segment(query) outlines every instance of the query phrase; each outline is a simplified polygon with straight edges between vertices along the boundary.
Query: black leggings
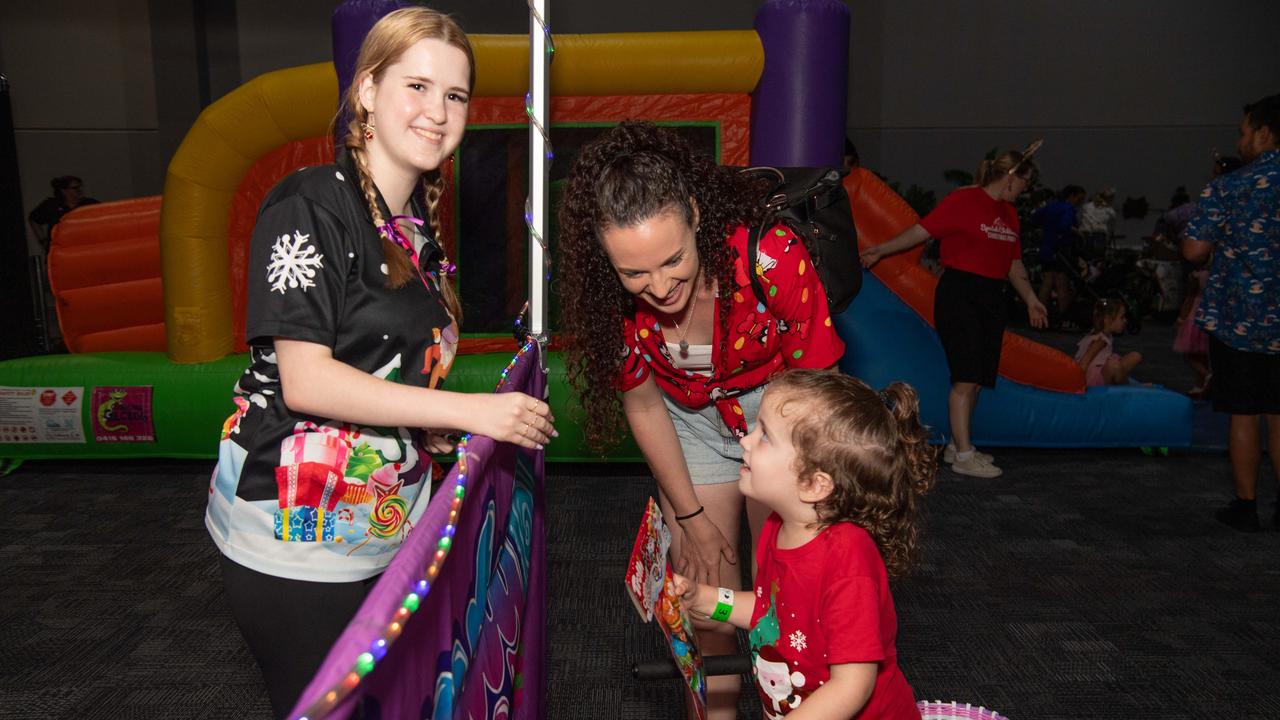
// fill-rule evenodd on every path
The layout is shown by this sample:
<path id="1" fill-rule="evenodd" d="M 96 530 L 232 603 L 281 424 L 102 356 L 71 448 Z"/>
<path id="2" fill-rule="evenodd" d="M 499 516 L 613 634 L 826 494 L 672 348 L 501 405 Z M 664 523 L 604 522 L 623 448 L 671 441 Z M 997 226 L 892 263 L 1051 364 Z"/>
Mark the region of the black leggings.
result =
<path id="1" fill-rule="evenodd" d="M 362 581 L 341 583 L 310 582 L 281 578 L 257 572 L 236 563 L 219 554 L 228 606 L 262 673 L 276 718 L 285 718 L 376 581 L 377 576 Z"/>

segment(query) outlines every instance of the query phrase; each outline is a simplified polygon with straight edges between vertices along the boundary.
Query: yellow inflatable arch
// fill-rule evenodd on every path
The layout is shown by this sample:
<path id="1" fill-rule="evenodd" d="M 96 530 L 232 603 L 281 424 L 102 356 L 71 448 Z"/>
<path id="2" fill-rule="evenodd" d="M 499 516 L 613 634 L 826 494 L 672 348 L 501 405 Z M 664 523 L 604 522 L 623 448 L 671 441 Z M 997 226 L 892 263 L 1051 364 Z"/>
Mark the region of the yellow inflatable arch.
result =
<path id="1" fill-rule="evenodd" d="M 270 72 L 249 82 L 205 108 L 188 133 L 167 168 L 159 230 L 169 359 L 181 363 L 209 362 L 229 354 L 233 347 L 229 266 L 227 240 L 231 202 L 244 175 L 260 157 L 288 142 L 326 135 L 337 106 L 337 79 L 331 62 Z M 558 36 L 550 86 L 556 95 L 631 95 L 691 93 L 751 93 L 765 66 L 762 45 L 755 31 L 697 32 Z M 529 82 L 528 38 L 515 35 L 473 35 L 478 77 L 475 95 L 485 97 L 524 96 Z"/>

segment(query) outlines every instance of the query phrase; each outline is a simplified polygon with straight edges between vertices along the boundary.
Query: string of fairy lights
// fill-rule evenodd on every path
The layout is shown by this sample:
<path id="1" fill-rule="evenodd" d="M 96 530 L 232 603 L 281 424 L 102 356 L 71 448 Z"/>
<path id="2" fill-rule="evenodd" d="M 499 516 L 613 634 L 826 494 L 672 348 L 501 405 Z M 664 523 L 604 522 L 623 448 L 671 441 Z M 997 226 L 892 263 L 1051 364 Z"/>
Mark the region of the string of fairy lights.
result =
<path id="1" fill-rule="evenodd" d="M 303 711 L 295 720 L 320 720 L 349 695 L 386 655 L 393 643 L 399 638 L 408 620 L 421 606 L 436 580 L 451 549 L 466 492 L 468 473 L 467 450 L 472 436 L 467 433 L 456 445 L 457 473 L 447 523 L 437 539 L 431 561 L 421 578 L 412 583 L 396 610 L 376 640 L 352 662 L 350 671 Z M 537 342 L 530 338 L 519 350 L 500 374 L 495 391 L 503 389 L 509 382 L 509 373 Z"/>

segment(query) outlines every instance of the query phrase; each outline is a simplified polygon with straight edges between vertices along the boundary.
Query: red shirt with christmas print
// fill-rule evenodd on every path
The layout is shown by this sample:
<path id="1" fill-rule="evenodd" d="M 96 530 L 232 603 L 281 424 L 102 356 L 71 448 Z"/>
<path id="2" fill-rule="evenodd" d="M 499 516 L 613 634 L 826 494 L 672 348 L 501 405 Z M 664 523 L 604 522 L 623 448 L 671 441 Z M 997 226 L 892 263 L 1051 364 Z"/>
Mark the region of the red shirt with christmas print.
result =
<path id="1" fill-rule="evenodd" d="M 940 261 L 943 266 L 999 280 L 1008 275 L 1013 261 L 1021 259 L 1020 226 L 1016 209 L 1012 203 L 994 199 L 981 187 L 965 187 L 954 191 L 945 197 L 937 207 L 918 223 L 939 241 Z"/>
<path id="2" fill-rule="evenodd" d="M 776 547 L 782 519 L 775 513 L 767 519 L 757 546 L 758 568 L 750 636 L 756 684 L 766 718 L 779 718 L 798 706 L 830 678 L 829 665 L 869 662 L 878 663 L 875 685 L 871 697 L 855 718 L 900 720 L 921 718 L 912 691 L 896 662 L 896 614 L 883 561 L 872 538 L 865 530 L 847 521 L 831 525 L 801 547 L 786 549 Z"/>
<path id="3" fill-rule="evenodd" d="M 619 388 L 624 392 L 639 386 L 652 373 L 660 388 L 683 406 L 696 410 L 714 402 L 727 427 L 741 438 L 748 433 L 745 418 L 736 397 L 767 383 L 771 374 L 787 368 L 825 368 L 834 365 L 843 354 L 845 345 L 835 333 L 824 289 L 803 243 L 782 223 L 764 231 L 751 271 L 758 274 L 768 301 L 760 302 L 749 283 L 747 262 L 748 228 L 738 226 L 727 239 L 734 254 L 734 291 L 729 299 L 717 299 L 713 317 L 717 319 L 712 344 L 713 373 L 709 376 L 675 368 L 657 319 L 645 304 L 637 301 L 635 317 L 624 321 L 625 357 L 619 377 Z M 731 302 L 727 329 L 719 324 L 720 302 Z"/>

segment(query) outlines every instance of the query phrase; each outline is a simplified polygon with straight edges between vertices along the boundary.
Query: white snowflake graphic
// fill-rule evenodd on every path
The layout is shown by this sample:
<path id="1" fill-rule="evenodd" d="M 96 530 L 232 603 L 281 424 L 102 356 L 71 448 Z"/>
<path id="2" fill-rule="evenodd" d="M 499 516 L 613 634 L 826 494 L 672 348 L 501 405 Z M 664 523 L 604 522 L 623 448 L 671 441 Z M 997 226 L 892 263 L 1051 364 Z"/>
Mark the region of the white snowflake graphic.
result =
<path id="1" fill-rule="evenodd" d="M 792 648 L 798 651 L 804 651 L 807 647 L 807 639 L 802 631 L 797 630 L 790 634 L 788 639 Z"/>
<path id="2" fill-rule="evenodd" d="M 315 286 L 313 279 L 316 273 L 316 268 L 323 267 L 323 255 L 317 252 L 316 248 L 309 244 L 309 235 L 296 230 L 292 234 L 286 233 L 278 237 L 273 247 L 268 270 L 268 281 L 272 283 L 271 290 L 284 294 L 286 290 L 301 287 L 304 292 L 309 288 Z"/>

